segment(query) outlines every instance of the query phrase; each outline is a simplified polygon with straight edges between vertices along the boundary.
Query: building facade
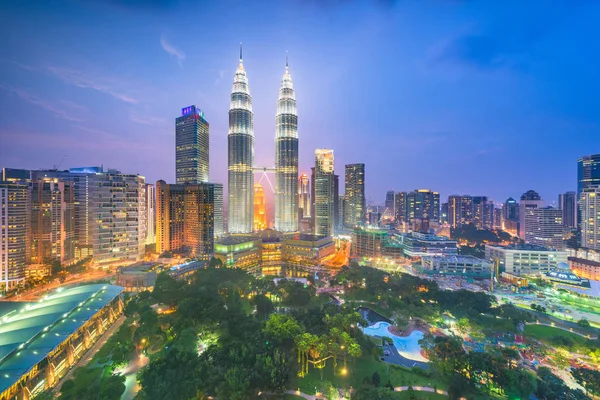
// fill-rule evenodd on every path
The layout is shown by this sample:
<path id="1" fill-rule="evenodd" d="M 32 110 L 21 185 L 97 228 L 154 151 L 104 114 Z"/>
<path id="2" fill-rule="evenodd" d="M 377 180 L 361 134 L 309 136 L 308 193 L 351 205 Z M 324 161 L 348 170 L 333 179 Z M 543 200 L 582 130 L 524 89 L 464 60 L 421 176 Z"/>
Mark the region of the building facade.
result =
<path id="1" fill-rule="evenodd" d="M 146 242 L 145 240 L 146 245 L 151 245 L 156 243 L 155 224 L 156 215 L 155 210 L 155 203 L 156 199 L 155 192 L 155 188 L 153 184 L 146 184 L 145 189 L 145 193 L 146 213 L 145 220 Z"/>
<path id="2" fill-rule="evenodd" d="M 0 182 L 0 290 L 8 290 L 23 282 L 25 278 L 25 270 L 27 251 L 27 242 L 28 228 L 30 221 L 29 211 L 30 207 L 30 195 L 29 188 L 26 184 L 22 184 L 6 182 Z"/>
<path id="3" fill-rule="evenodd" d="M 419 189 L 414 191 L 407 193 L 406 202 L 406 217 L 408 221 L 413 222 L 416 218 L 421 220 L 426 219 L 433 222 L 439 222 L 440 202 L 439 193 L 426 189 Z"/>
<path id="4" fill-rule="evenodd" d="M 422 258 L 422 271 L 429 274 L 444 274 L 461 276 L 480 277 L 489 277 L 492 265 L 489 261 L 481 259 L 468 255 L 454 255 L 452 256 L 428 256 Z"/>
<path id="5" fill-rule="evenodd" d="M 464 225 L 473 223 L 473 197 L 468 195 L 451 195 L 448 199 L 448 222 L 451 228 L 456 228 Z"/>
<path id="6" fill-rule="evenodd" d="M 214 187 L 214 225 L 214 237 L 221 237 L 225 234 L 224 221 L 224 203 L 223 184 L 219 183 L 211 183 Z"/>
<path id="7" fill-rule="evenodd" d="M 397 192 L 395 195 L 395 203 L 396 217 L 396 221 L 401 222 L 406 220 L 406 209 L 407 193 L 405 192 Z"/>
<path id="8" fill-rule="evenodd" d="M 178 185 L 180 184 L 167 184 L 163 181 L 157 181 L 156 186 L 156 204 L 157 208 L 156 231 L 156 252 L 161 253 L 168 251 L 186 251 L 193 257 L 208 261 L 214 253 L 214 216 L 215 184 L 209 183 Z"/>
<path id="9" fill-rule="evenodd" d="M 275 185 L 275 229 L 282 232 L 293 232 L 298 230 L 298 156 L 298 120 L 295 97 L 292 80 L 286 58 L 286 66 L 279 92 L 276 120 L 275 155 L 276 180 Z"/>
<path id="10" fill-rule="evenodd" d="M 240 47 L 240 58 L 238 67 L 235 74 L 230 103 L 229 118 L 228 149 L 228 229 L 229 233 L 251 233 L 254 227 L 253 218 L 254 203 L 253 199 L 254 189 L 254 135 L 252 103 L 247 75 L 242 60 L 242 53 Z"/>
<path id="11" fill-rule="evenodd" d="M 299 179 L 299 219 L 311 217 L 311 209 L 310 186 L 310 180 L 307 173 L 302 173 Z"/>
<path id="12" fill-rule="evenodd" d="M 587 156 L 581 157 L 578 161 L 578 182 L 577 193 L 579 199 L 583 190 L 583 189 L 593 186 L 597 186 L 600 185 L 600 154 L 595 154 Z"/>
<path id="13" fill-rule="evenodd" d="M 534 209 L 539 208 L 544 206 L 544 203 L 538 193 L 532 190 L 529 190 L 521 196 L 519 206 L 519 235 L 518 235 L 521 239 L 525 239 L 525 220 L 528 215 L 531 216 Z"/>
<path id="14" fill-rule="evenodd" d="M 551 249 L 560 250 L 564 250 L 563 234 L 564 230 L 562 216 L 562 210 L 550 207 L 539 207 L 537 208 L 530 208 L 525 211 L 524 228 L 524 237 L 525 243 L 546 247 Z"/>
<path id="15" fill-rule="evenodd" d="M 389 190 L 386 192 L 385 203 L 385 207 L 384 214 L 392 218 L 395 218 L 396 213 L 395 206 L 396 205 L 395 198 L 395 193 L 393 190 Z"/>
<path id="16" fill-rule="evenodd" d="M 395 236 L 395 240 L 398 245 L 402 246 L 405 256 L 410 258 L 415 257 L 421 257 L 431 255 L 441 255 L 439 256 L 455 255 L 458 253 L 456 241 L 451 240 L 444 236 L 438 236 L 433 234 L 417 232 L 411 232 L 413 233 L 404 234 Z"/>
<path id="17" fill-rule="evenodd" d="M 204 113 L 194 105 L 182 109 L 181 116 L 176 119 L 176 132 L 175 136 L 176 146 L 176 183 L 181 184 L 188 183 L 195 184 L 209 181 L 209 125 L 204 117 Z"/>
<path id="18" fill-rule="evenodd" d="M 335 205 L 334 186 L 334 155 L 333 150 L 323 149 L 315 149 L 314 188 L 314 194 L 313 198 L 314 204 L 314 234 L 322 236 L 332 236 L 334 233 Z"/>
<path id="19" fill-rule="evenodd" d="M 600 185 L 598 186 L 591 186 L 582 189 L 579 202 L 581 218 L 581 246 L 585 248 L 597 251 L 600 251 Z"/>
<path id="20" fill-rule="evenodd" d="M 581 278 L 583 278 L 596 281 L 600 281 L 600 262 L 574 257 L 568 257 L 569 266 L 571 271 L 576 275 Z"/>
<path id="21" fill-rule="evenodd" d="M 254 231 L 261 231 L 267 228 L 266 203 L 264 191 L 263 187 L 259 183 L 255 183 L 254 188 Z"/>
<path id="22" fill-rule="evenodd" d="M 577 205 L 577 196 L 576 192 L 570 191 L 563 194 L 559 194 L 558 201 L 558 208 L 562 210 L 563 225 L 568 229 L 576 229 L 578 220 L 577 213 L 578 208 Z"/>
<path id="23" fill-rule="evenodd" d="M 365 188 L 365 165 L 361 163 L 357 164 L 349 164 L 345 166 L 345 201 L 346 199 L 344 218 L 345 227 L 364 226 L 365 222 L 366 207 Z"/>
<path id="24" fill-rule="evenodd" d="M 557 268 L 558 263 L 566 263 L 568 258 L 568 253 L 565 251 L 558 251 L 535 245 L 527 244 L 502 246 L 498 245 L 485 245 L 485 259 L 493 263 L 497 259 L 501 269 L 510 274 L 518 276 L 525 275 L 536 275 L 545 273 Z"/>

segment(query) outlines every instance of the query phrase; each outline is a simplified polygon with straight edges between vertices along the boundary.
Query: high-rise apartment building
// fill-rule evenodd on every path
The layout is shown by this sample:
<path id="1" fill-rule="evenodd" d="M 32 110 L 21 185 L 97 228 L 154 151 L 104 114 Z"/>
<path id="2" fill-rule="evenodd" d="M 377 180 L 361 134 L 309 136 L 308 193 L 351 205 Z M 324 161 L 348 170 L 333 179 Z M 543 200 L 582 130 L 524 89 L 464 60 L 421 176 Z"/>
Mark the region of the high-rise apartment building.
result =
<path id="1" fill-rule="evenodd" d="M 563 223 L 566 228 L 571 229 L 577 229 L 577 195 L 575 191 L 570 191 L 563 194 L 559 194 L 558 203 L 558 208 L 562 210 L 563 216 Z"/>
<path id="2" fill-rule="evenodd" d="M 189 183 L 195 184 L 209 181 L 209 125 L 204 117 L 204 113 L 194 105 L 191 105 L 182 109 L 180 117 L 176 118 L 176 132 L 175 136 L 176 146 L 176 182 L 180 184 Z"/>
<path id="3" fill-rule="evenodd" d="M 519 221 L 519 203 L 515 200 L 512 198 L 508 198 L 504 204 L 503 211 L 503 216 L 504 220 L 515 221 Z"/>
<path id="4" fill-rule="evenodd" d="M 146 237 L 145 244 L 147 245 L 156 244 L 155 223 L 156 216 L 155 207 L 155 203 L 156 199 L 155 192 L 155 188 L 153 184 L 145 184 L 145 202 L 146 206 L 145 223 L 145 227 Z"/>
<path id="5" fill-rule="evenodd" d="M 473 197 L 469 195 L 450 195 L 448 198 L 448 223 L 453 229 L 464 225 L 473 223 L 474 218 L 473 213 Z M 483 212 L 481 209 L 480 214 Z"/>
<path id="6" fill-rule="evenodd" d="M 395 219 L 396 212 L 395 207 L 396 203 L 395 202 L 395 193 L 393 190 L 389 190 L 386 192 L 385 203 L 385 209 L 384 213 L 390 216 Z"/>
<path id="7" fill-rule="evenodd" d="M 224 223 L 224 202 L 223 185 L 219 183 L 211 183 L 214 187 L 214 237 L 221 237 L 225 234 Z"/>
<path id="8" fill-rule="evenodd" d="M 426 219 L 433 222 L 438 222 L 439 220 L 440 204 L 439 193 L 426 189 L 419 189 L 408 193 L 407 192 L 406 207 L 406 217 L 411 223 L 416 219 L 422 220 Z"/>
<path id="9" fill-rule="evenodd" d="M 156 186 L 156 249 L 159 254 L 168 251 L 188 251 L 190 256 L 206 260 L 210 259 L 214 252 L 214 214 L 215 184 L 210 183 L 190 184 L 167 184 L 163 181 L 157 181 Z"/>
<path id="10" fill-rule="evenodd" d="M 145 177 L 132 174 L 124 174 L 114 170 L 109 170 L 108 172 L 93 174 L 89 190 L 89 210 L 93 218 L 92 231 L 93 257 L 96 262 L 103 263 L 118 261 L 137 261 L 144 257 L 146 237 L 145 226 L 146 212 Z"/>
<path id="11" fill-rule="evenodd" d="M 266 203 L 264 189 L 260 183 L 255 183 L 254 188 L 254 231 L 261 231 L 267 228 Z"/>
<path id="12" fill-rule="evenodd" d="M 334 174 L 333 179 L 333 193 L 332 193 L 334 201 L 334 232 L 338 232 L 341 227 L 342 227 L 343 223 L 343 219 L 340 218 L 341 212 L 341 206 L 339 192 L 339 175 Z"/>
<path id="13" fill-rule="evenodd" d="M 299 179 L 299 217 L 304 218 L 311 217 L 311 207 L 310 184 L 308 174 L 302 173 Z"/>
<path id="14" fill-rule="evenodd" d="M 30 249 L 28 263 L 37 264 L 46 263 L 50 261 L 59 261 L 63 263 L 71 263 L 74 259 L 74 198 L 73 183 L 69 181 L 61 181 L 57 178 L 34 179 L 31 184 L 31 207 L 30 211 L 31 219 L 29 242 Z"/>
<path id="15" fill-rule="evenodd" d="M 349 164 L 345 166 L 345 212 L 344 223 L 346 227 L 364 226 L 366 213 L 365 184 L 365 164 L 360 163 L 358 164 Z"/>
<path id="16" fill-rule="evenodd" d="M 0 182 L 0 284 L 4 290 L 8 290 L 13 287 L 24 281 L 27 249 L 27 238 L 29 221 L 30 193 L 28 185 L 8 182 Z"/>
<path id="17" fill-rule="evenodd" d="M 314 229 L 316 235 L 331 236 L 334 234 L 335 205 L 336 200 L 334 196 L 334 157 L 333 150 L 323 149 L 315 149 L 314 185 L 315 190 L 314 197 L 314 218 L 315 224 Z"/>
<path id="18" fill-rule="evenodd" d="M 275 146 L 276 150 L 275 161 L 276 172 L 275 193 L 275 229 L 282 232 L 292 232 L 298 230 L 298 121 L 295 96 L 291 77 L 286 56 L 286 66 L 279 92 L 276 120 L 276 129 Z"/>
<path id="19" fill-rule="evenodd" d="M 532 190 L 529 190 L 521 196 L 519 206 L 519 236 L 521 239 L 525 239 L 525 222 L 527 215 L 531 216 L 533 210 L 537 208 L 543 207 L 544 203 L 538 193 Z"/>
<path id="20" fill-rule="evenodd" d="M 579 199 L 580 209 L 581 231 L 581 246 L 593 250 L 600 251 L 600 185 L 596 185 L 583 188 Z"/>
<path id="21" fill-rule="evenodd" d="M 399 192 L 395 193 L 395 201 L 396 219 L 398 222 L 407 220 L 406 219 L 407 211 L 407 193 L 405 192 Z"/>
<path id="22" fill-rule="evenodd" d="M 538 207 L 536 208 L 529 208 L 525 210 L 524 231 L 524 237 L 525 243 L 541 246 L 556 250 L 564 250 L 563 235 L 563 231 L 562 210 L 550 207 Z"/>
<path id="23" fill-rule="evenodd" d="M 254 203 L 253 199 L 254 191 L 254 137 L 252 103 L 247 75 L 242 60 L 242 52 L 240 46 L 240 57 L 238 67 L 235 74 L 230 102 L 228 144 L 228 233 L 249 233 L 253 231 Z"/>
<path id="24" fill-rule="evenodd" d="M 473 196 L 472 200 L 473 210 L 472 214 L 473 216 L 473 224 L 479 229 L 491 229 L 493 226 L 493 213 L 494 207 L 493 202 L 489 201 L 486 196 Z"/>
<path id="25" fill-rule="evenodd" d="M 594 186 L 600 185 L 600 154 L 594 154 L 587 156 L 581 157 L 578 161 L 578 198 L 580 198 L 583 189 Z"/>

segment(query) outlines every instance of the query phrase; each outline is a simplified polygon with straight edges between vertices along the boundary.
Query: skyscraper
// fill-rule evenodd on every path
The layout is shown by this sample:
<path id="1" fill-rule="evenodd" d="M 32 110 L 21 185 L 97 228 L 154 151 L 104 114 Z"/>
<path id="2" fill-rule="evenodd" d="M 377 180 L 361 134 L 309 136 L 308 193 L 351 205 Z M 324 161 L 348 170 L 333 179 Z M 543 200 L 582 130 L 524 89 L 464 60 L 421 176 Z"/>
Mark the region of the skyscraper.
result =
<path id="1" fill-rule="evenodd" d="M 600 154 L 595 154 L 587 156 L 581 157 L 578 161 L 578 197 L 579 199 L 584 188 L 600 185 Z"/>
<path id="2" fill-rule="evenodd" d="M 473 196 L 472 201 L 473 210 L 472 214 L 473 218 L 473 222 L 477 229 L 487 229 L 492 228 L 493 222 L 493 203 L 485 196 Z"/>
<path id="3" fill-rule="evenodd" d="M 155 224 L 155 220 L 156 216 L 155 211 L 155 188 L 153 184 L 146 184 L 145 189 L 146 214 L 145 219 L 146 245 L 154 244 L 156 243 Z"/>
<path id="4" fill-rule="evenodd" d="M 233 233 L 249 233 L 253 231 L 254 204 L 253 200 L 254 190 L 254 137 L 252 103 L 248 81 L 242 59 L 242 50 L 240 44 L 240 55 L 239 64 L 234 79 L 230 102 L 228 144 L 228 232 Z"/>
<path id="5" fill-rule="evenodd" d="M 204 117 L 204 113 L 194 105 L 192 105 L 182 109 L 180 117 L 176 118 L 176 182 L 181 184 L 186 183 L 197 183 L 209 181 L 209 125 Z"/>
<path id="6" fill-rule="evenodd" d="M 315 234 L 319 235 L 330 236 L 334 234 L 335 199 L 334 198 L 334 157 L 333 150 L 323 149 L 315 149 L 315 164 L 314 183 L 315 191 L 314 195 L 315 223 Z"/>
<path id="7" fill-rule="evenodd" d="M 505 220 L 514 221 L 519 221 L 519 205 L 516 200 L 512 198 L 508 198 L 504 204 L 503 212 L 503 216 Z"/>
<path id="8" fill-rule="evenodd" d="M 519 206 L 519 235 L 518 235 L 521 239 L 525 239 L 525 220 L 527 215 L 531 215 L 533 209 L 543 207 L 543 202 L 539 194 L 533 190 L 529 190 L 521 196 Z"/>
<path id="9" fill-rule="evenodd" d="M 537 207 L 535 208 L 527 208 L 525 213 L 524 232 L 524 239 L 526 243 L 542 246 L 557 250 L 564 250 L 563 235 L 563 231 L 562 210 L 550 207 Z"/>
<path id="10" fill-rule="evenodd" d="M 406 192 L 399 192 L 395 193 L 395 201 L 396 219 L 398 222 L 407 220 L 406 219 L 407 194 Z"/>
<path id="11" fill-rule="evenodd" d="M 558 208 L 562 210 L 563 216 L 563 223 L 566 228 L 571 229 L 577 229 L 577 195 L 574 191 L 570 191 L 563 194 L 559 194 L 558 203 Z"/>
<path id="12" fill-rule="evenodd" d="M 451 195 L 448 199 L 448 222 L 453 229 L 464 225 L 473 223 L 473 197 L 469 195 Z"/>
<path id="13" fill-rule="evenodd" d="M 254 231 L 261 231 L 267 228 L 266 208 L 266 204 L 264 190 L 260 183 L 255 183 L 254 188 Z"/>
<path id="14" fill-rule="evenodd" d="M 600 185 L 593 185 L 582 189 L 581 195 L 579 201 L 580 205 L 581 235 L 581 247 L 600 251 Z"/>
<path id="15" fill-rule="evenodd" d="M 220 237 L 225 234 L 224 225 L 224 202 L 223 185 L 220 183 L 211 183 L 214 187 L 214 237 Z"/>
<path id="16" fill-rule="evenodd" d="M 334 200 L 334 229 L 334 233 L 339 231 L 344 220 L 340 218 L 341 212 L 341 208 L 342 206 L 340 202 L 339 189 L 339 175 L 334 173 L 333 180 L 333 191 L 332 195 Z"/>
<path id="17" fill-rule="evenodd" d="M 0 182 L 0 284 L 7 290 L 21 283 L 25 278 L 25 273 L 27 237 L 29 218 L 29 210 L 30 194 L 28 186 L 23 184 L 4 182 Z"/>
<path id="18" fill-rule="evenodd" d="M 298 231 L 298 121 L 294 91 L 286 54 L 286 66 L 279 93 L 276 121 L 276 132 L 275 143 L 276 153 L 275 158 L 276 162 L 275 205 L 275 229 L 284 232 Z"/>
<path id="19" fill-rule="evenodd" d="M 345 220 L 344 222 L 347 227 L 364 226 L 366 214 L 365 185 L 365 164 L 360 163 L 358 164 L 349 164 L 345 166 L 345 198 L 346 202 L 345 207 Z"/>
<path id="20" fill-rule="evenodd" d="M 188 251 L 191 256 L 206 260 L 210 259 L 214 251 L 214 206 L 215 184 L 210 183 L 190 184 L 167 184 L 163 181 L 157 181 L 156 186 L 156 206 L 157 210 L 156 229 L 156 249 L 159 254 L 165 251 Z"/>
<path id="21" fill-rule="evenodd" d="M 384 213 L 389 216 L 390 216 L 395 219 L 396 217 L 395 204 L 396 206 L 395 199 L 395 193 L 393 190 L 389 190 L 386 192 L 385 205 L 385 209 Z"/>
<path id="22" fill-rule="evenodd" d="M 41 264 L 50 261 L 59 261 L 63 263 L 71 263 L 74 258 L 74 195 L 72 182 L 66 181 L 61 181 L 57 178 L 44 178 L 31 181 L 31 210 L 30 243 L 31 249 L 29 262 L 33 264 Z"/>
<path id="23" fill-rule="evenodd" d="M 299 212 L 302 218 L 306 218 L 311 216 L 311 209 L 310 186 L 309 178 L 306 173 L 302 173 L 299 179 Z"/>
<path id="24" fill-rule="evenodd" d="M 433 222 L 438 222 L 439 218 L 440 204 L 438 192 L 433 192 L 427 189 L 420 189 L 407 193 L 406 204 L 406 218 L 412 222 L 416 219 L 427 219 Z"/>

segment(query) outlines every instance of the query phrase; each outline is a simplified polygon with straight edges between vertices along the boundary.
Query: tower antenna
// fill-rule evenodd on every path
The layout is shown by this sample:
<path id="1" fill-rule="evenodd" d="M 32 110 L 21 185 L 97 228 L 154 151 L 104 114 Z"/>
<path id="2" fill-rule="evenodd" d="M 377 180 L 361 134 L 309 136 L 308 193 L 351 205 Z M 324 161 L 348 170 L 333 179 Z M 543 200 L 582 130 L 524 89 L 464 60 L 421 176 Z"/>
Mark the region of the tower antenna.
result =
<path id="1" fill-rule="evenodd" d="M 286 68 L 288 68 L 288 52 L 286 49 Z"/>
<path id="2" fill-rule="evenodd" d="M 243 58 L 242 55 L 243 55 L 242 52 L 242 42 L 240 42 L 240 62 L 241 62 Z"/>

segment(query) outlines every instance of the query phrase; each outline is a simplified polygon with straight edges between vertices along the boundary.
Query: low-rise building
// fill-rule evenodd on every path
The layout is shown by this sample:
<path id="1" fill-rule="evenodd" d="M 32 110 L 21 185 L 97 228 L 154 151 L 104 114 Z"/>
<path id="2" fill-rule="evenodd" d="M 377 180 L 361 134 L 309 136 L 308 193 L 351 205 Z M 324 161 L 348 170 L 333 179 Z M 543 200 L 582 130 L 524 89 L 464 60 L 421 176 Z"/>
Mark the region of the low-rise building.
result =
<path id="1" fill-rule="evenodd" d="M 320 264 L 323 259 L 335 252 L 335 243 L 331 236 L 322 236 L 311 234 L 300 234 L 290 238 L 284 239 L 282 243 L 282 260 L 287 263 L 293 265 L 315 265 Z"/>
<path id="2" fill-rule="evenodd" d="M 473 277 L 489 277 L 492 264 L 488 261 L 469 255 L 454 255 L 452 256 L 427 256 L 422 258 L 422 272 L 429 274 L 440 274 L 457 275 Z"/>
<path id="3" fill-rule="evenodd" d="M 142 264 L 119 268 L 116 277 L 117 285 L 123 287 L 125 292 L 137 292 L 147 290 L 152 291 L 155 285 L 158 273 L 155 269 L 153 264 L 142 263 Z"/>
<path id="4" fill-rule="evenodd" d="M 229 236 L 215 240 L 214 256 L 222 261 L 224 266 L 230 268 L 251 269 L 260 267 L 261 263 L 261 240 L 253 236 Z"/>
<path id="5" fill-rule="evenodd" d="M 485 259 L 494 262 L 497 258 L 501 269 L 508 273 L 519 276 L 524 275 L 536 275 L 543 274 L 557 268 L 558 264 L 567 262 L 568 254 L 566 251 L 562 251 L 552 250 L 545 247 L 529 244 L 521 244 L 508 246 L 496 245 L 485 245 Z"/>
<path id="6" fill-rule="evenodd" d="M 569 257 L 568 260 L 570 269 L 573 273 L 579 277 L 591 280 L 600 281 L 600 262 L 596 261 L 590 260 L 574 257 Z"/>
<path id="7" fill-rule="evenodd" d="M 457 255 L 457 242 L 444 236 L 438 236 L 434 234 L 428 233 L 413 232 L 407 234 L 397 235 L 397 239 L 403 248 L 404 254 L 407 257 L 420 257 L 432 255 L 438 255 L 442 256 Z"/>

